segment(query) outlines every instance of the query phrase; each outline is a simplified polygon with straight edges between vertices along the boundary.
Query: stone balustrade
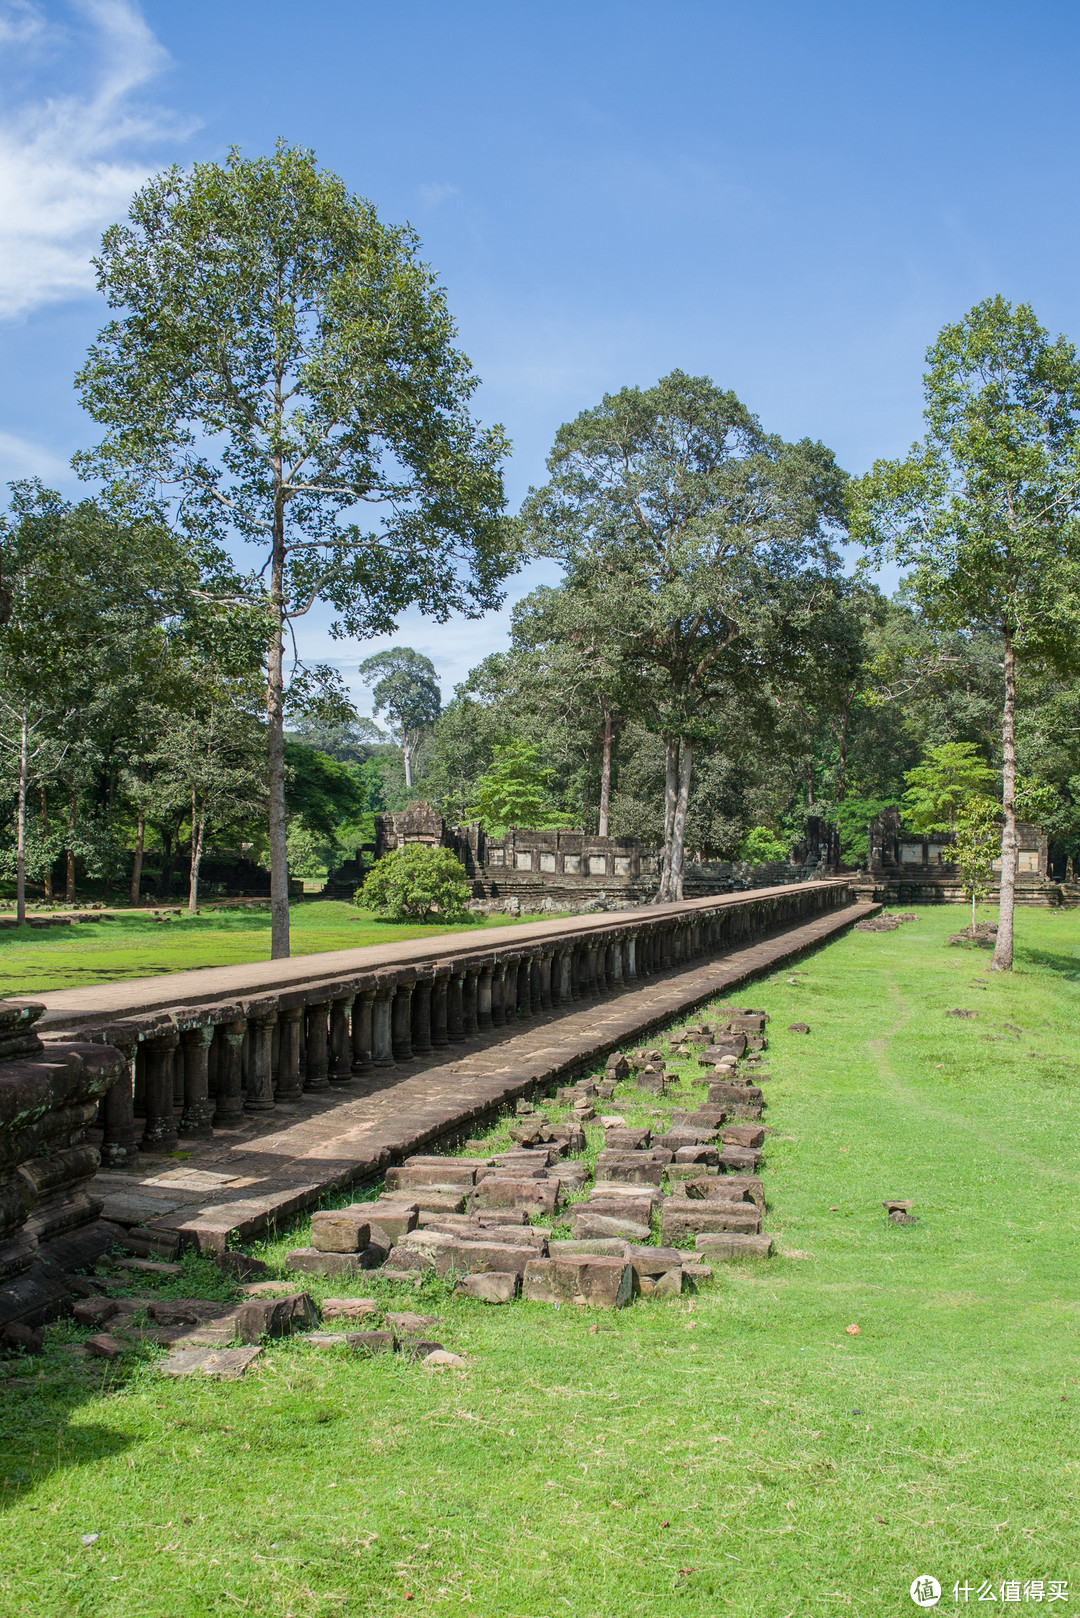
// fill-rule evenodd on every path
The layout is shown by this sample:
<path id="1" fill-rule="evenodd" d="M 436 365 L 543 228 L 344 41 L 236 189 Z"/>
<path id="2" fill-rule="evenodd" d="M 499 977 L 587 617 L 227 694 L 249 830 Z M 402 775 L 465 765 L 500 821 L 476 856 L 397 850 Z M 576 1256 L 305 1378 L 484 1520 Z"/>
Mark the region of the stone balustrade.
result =
<path id="1" fill-rule="evenodd" d="M 307 1095 L 348 1092 L 355 1080 L 518 1027 L 529 1019 L 630 989 L 649 977 L 681 968 L 697 959 L 729 952 L 851 903 L 851 890 L 843 878 L 666 905 L 464 934 L 440 934 L 429 940 L 237 967 L 206 969 L 146 980 L 43 995 L 45 1039 L 79 1037 L 123 1052 L 123 1071 L 105 1094 L 100 1110 L 102 1164 L 116 1169 L 139 1154 L 174 1152 L 185 1139 L 236 1126 L 244 1117 L 304 1106 Z"/>

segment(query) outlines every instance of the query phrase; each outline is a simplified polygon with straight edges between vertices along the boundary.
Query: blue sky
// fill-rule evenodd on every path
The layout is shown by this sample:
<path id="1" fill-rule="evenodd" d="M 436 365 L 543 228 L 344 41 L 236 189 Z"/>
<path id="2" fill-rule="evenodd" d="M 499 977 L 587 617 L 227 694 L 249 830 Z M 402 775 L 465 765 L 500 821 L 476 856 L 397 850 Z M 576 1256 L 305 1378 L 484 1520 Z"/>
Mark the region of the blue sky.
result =
<path id="1" fill-rule="evenodd" d="M 7 384 L 0 399 L 0 478 L 36 473 L 74 493 L 67 457 L 95 435 L 76 403 L 70 380 L 103 316 L 86 262 L 104 225 L 122 214 L 133 187 L 161 165 L 269 149 L 278 136 L 309 146 L 389 220 L 411 220 L 448 292 L 463 344 L 482 378 L 477 411 L 504 424 L 515 446 L 507 481 L 513 504 L 542 473 L 555 427 L 613 388 L 652 382 L 676 365 L 735 389 L 773 432 L 824 439 L 851 472 L 904 449 L 920 431 L 922 354 L 940 326 L 992 292 L 1032 302 L 1042 323 L 1080 339 L 1077 79 L 1080 12 L 1056 0 L 868 4 L 602 0 L 479 3 L 475 0 L 215 0 L 0 0 L 0 358 Z M 505 644 L 506 615 L 441 627 L 409 615 L 398 638 L 432 656 L 447 689 L 487 652 Z M 305 655 L 338 659 L 347 677 L 375 646 L 330 642 L 325 619 L 313 613 L 300 634 Z M 510 581 L 511 600 L 537 580 L 536 571 Z"/>

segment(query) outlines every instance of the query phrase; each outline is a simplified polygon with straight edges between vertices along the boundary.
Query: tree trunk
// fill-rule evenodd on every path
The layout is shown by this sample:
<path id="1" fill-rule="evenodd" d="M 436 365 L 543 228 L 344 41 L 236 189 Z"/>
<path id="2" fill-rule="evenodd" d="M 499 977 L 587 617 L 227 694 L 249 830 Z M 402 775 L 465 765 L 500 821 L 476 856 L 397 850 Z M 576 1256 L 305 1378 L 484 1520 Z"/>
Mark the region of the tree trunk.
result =
<path id="1" fill-rule="evenodd" d="M 145 845 L 145 835 L 146 817 L 141 793 L 137 821 L 137 830 L 131 880 L 130 899 L 131 905 L 138 905 L 140 897 L 141 877 Z M 140 785 L 145 782 L 145 764 L 140 763 L 138 773 Z"/>
<path id="2" fill-rule="evenodd" d="M 289 885 L 285 791 L 283 654 L 284 650 L 284 511 L 279 490 L 275 502 L 271 585 L 272 631 L 268 653 L 267 711 L 268 727 L 269 846 L 271 881 L 271 959 L 287 958 L 290 953 L 289 918 Z"/>
<path id="3" fill-rule="evenodd" d="M 412 748 L 408 736 L 403 733 L 402 745 L 404 773 L 406 791 L 412 789 Z"/>
<path id="4" fill-rule="evenodd" d="M 132 905 L 138 905 L 140 897 L 141 877 L 144 854 L 145 840 L 145 812 L 140 808 L 137 821 L 137 831 L 133 862 L 130 893 L 130 900 Z"/>
<path id="5" fill-rule="evenodd" d="M 685 832 L 692 767 L 692 746 L 687 740 L 667 739 L 665 743 L 665 831 L 661 883 L 656 902 L 682 900 L 685 863 Z"/>
<path id="6" fill-rule="evenodd" d="M 615 727 L 610 708 L 604 703 L 603 708 L 603 744 L 598 823 L 598 836 L 605 837 L 609 835 L 609 822 L 613 740 Z"/>
<path id="7" fill-rule="evenodd" d="M 1015 748 L 1015 657 L 1012 639 L 1006 635 L 1004 657 L 1005 697 L 1002 717 L 1003 767 L 1003 804 L 1002 861 L 1000 879 L 998 932 L 992 963 L 992 970 L 1007 971 L 1012 969 L 1017 843 L 1015 800 L 1016 769 Z"/>
<path id="8" fill-rule="evenodd" d="M 68 846 L 66 852 L 66 869 L 65 902 L 72 905 L 75 901 L 76 890 L 75 883 L 75 866 L 74 835 L 77 819 L 77 792 L 72 790 L 69 800 L 68 835 Z"/>
<path id="9" fill-rule="evenodd" d="M 29 768 L 27 719 L 24 711 L 22 718 L 20 732 L 19 769 L 17 807 L 17 865 L 16 869 L 17 895 L 16 921 L 18 925 L 25 924 L 26 915 L 25 845 L 26 841 L 26 815 Z"/>
<path id="10" fill-rule="evenodd" d="M 679 746 L 677 740 L 665 738 L 665 818 L 661 876 L 656 902 L 666 902 L 671 898 L 672 860 L 672 837 L 677 799 L 678 783 Z"/>
<path id="11" fill-rule="evenodd" d="M 53 898 L 52 864 L 48 851 L 49 826 L 47 792 L 43 785 L 40 789 L 40 802 L 44 845 L 46 851 L 42 882 L 44 899 L 50 903 Z"/>
<path id="12" fill-rule="evenodd" d="M 835 801 L 838 805 L 843 802 L 846 794 L 846 763 L 850 726 L 850 715 L 854 694 L 854 688 L 848 694 L 842 712 L 838 754 L 837 775 Z"/>
<path id="13" fill-rule="evenodd" d="M 680 745 L 676 805 L 672 831 L 671 900 L 682 900 L 685 863 L 685 833 L 692 768 L 692 744 L 684 739 Z"/>
<path id="14" fill-rule="evenodd" d="M 188 901 L 187 908 L 189 915 L 197 914 L 199 874 L 204 845 L 205 823 L 205 814 L 199 815 L 196 796 L 193 791 L 192 796 L 192 830 Z"/>

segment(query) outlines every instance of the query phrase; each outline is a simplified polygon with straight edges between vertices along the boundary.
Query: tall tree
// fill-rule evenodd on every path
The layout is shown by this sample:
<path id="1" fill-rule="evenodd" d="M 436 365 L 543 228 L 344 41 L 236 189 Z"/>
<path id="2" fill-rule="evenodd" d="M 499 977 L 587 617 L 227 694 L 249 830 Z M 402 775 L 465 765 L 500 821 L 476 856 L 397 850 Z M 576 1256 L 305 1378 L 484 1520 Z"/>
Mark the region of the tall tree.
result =
<path id="1" fill-rule="evenodd" d="M 1000 905 L 994 969 L 1012 968 L 1016 864 L 1016 697 L 1018 664 L 1049 664 L 1064 673 L 1080 665 L 1080 367 L 1074 347 L 1063 337 L 1052 340 L 1025 303 L 1014 307 L 998 295 L 979 304 L 960 322 L 945 327 L 928 353 L 925 380 L 927 434 L 902 462 L 879 462 L 852 489 L 852 530 L 878 560 L 889 554 L 909 571 L 910 587 L 929 620 L 945 628 L 994 632 L 1002 642 L 1001 742 L 1003 767 Z"/>
<path id="2" fill-rule="evenodd" d="M 382 225 L 370 203 L 349 194 L 339 177 L 318 168 L 311 152 L 282 144 L 268 157 L 168 170 L 136 193 L 126 222 L 106 231 L 97 265 L 98 285 L 117 314 L 101 332 L 78 379 L 84 405 L 108 431 L 102 445 L 79 460 L 81 471 L 154 498 L 163 486 L 179 495 L 176 517 L 183 529 L 258 546 L 270 626 L 266 653 L 269 827 L 272 895 L 272 956 L 288 955 L 289 933 L 284 751 L 285 647 L 295 622 L 321 600 L 335 609 L 332 634 L 362 637 L 394 630 L 396 613 L 410 602 L 442 622 L 454 611 L 475 617 L 499 600 L 497 585 L 509 569 L 500 464 L 507 447 L 500 429 L 480 430 L 467 407 L 477 381 L 457 348 L 444 294 L 417 255 L 418 241 L 410 229 Z"/>
<path id="3" fill-rule="evenodd" d="M 413 783 L 413 767 L 418 749 L 425 735 L 429 734 L 441 712 L 441 694 L 434 665 L 427 657 L 407 647 L 398 647 L 375 654 L 360 664 L 359 672 L 366 685 L 371 686 L 375 715 L 385 713 L 402 750 L 406 790 L 411 790 Z"/>
<path id="4" fill-rule="evenodd" d="M 650 389 L 627 388 L 560 428 L 548 464 L 550 480 L 529 494 L 522 513 L 535 550 L 564 562 L 570 585 L 604 593 L 621 627 L 623 661 L 634 673 L 636 716 L 665 742 L 665 825 L 660 900 L 681 898 L 694 748 L 709 738 L 714 709 L 739 686 L 759 690 L 807 637 L 814 608 L 828 594 L 839 563 L 828 539 L 843 518 L 842 475 L 826 447 L 806 441 L 791 445 L 767 433 L 734 394 L 676 370 Z"/>

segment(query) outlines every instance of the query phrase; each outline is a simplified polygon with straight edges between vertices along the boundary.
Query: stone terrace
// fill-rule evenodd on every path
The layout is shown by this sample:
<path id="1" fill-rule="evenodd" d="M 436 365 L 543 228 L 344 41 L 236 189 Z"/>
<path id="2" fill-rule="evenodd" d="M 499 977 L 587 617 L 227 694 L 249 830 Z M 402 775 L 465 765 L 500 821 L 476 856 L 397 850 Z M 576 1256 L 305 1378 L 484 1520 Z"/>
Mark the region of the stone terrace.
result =
<path id="1" fill-rule="evenodd" d="M 409 1154 L 458 1142 L 505 1107 L 600 1065 L 610 1051 L 821 944 L 874 912 L 875 905 L 853 904 L 843 882 L 776 889 L 784 904 L 773 908 L 769 892 L 500 930 L 481 960 L 474 934 L 340 954 L 208 971 L 45 996 L 48 1025 L 90 1031 L 116 1045 L 128 1037 L 137 1011 L 142 1038 L 129 1045 L 153 1075 L 155 1045 L 162 1084 L 155 1114 L 152 1094 L 142 1106 L 158 1152 L 114 1155 L 92 1183 L 106 1219 L 140 1230 L 148 1253 L 169 1251 L 177 1240 L 209 1252 L 258 1235 L 316 1204 L 330 1192 L 377 1179 Z M 268 1021 L 266 1003 L 251 1005 L 242 990 L 264 997 L 272 984 L 278 986 L 278 1008 L 305 985 L 309 997 L 300 1019 L 309 1085 L 282 1093 L 282 1044 L 265 1038 L 264 1062 L 273 1082 L 270 1105 L 243 1106 L 210 1129 L 184 1131 L 192 1110 L 191 1065 L 177 1075 L 172 1066 L 180 1037 L 199 1028 L 195 1077 L 207 1094 L 206 1049 L 245 1014 L 255 1033 Z M 358 1025 L 355 1007 L 365 989 L 345 993 L 352 1022 L 339 1012 L 336 1039 L 330 972 L 387 970 L 393 957 L 393 985 L 383 992 L 388 1034 L 381 1063 L 368 1016 Z M 249 1031 L 234 1047 L 246 1056 L 243 1095 L 259 1098 L 258 1051 Z M 429 971 L 446 967 L 439 1007 L 429 978 L 416 1016 L 419 950 Z M 214 987 L 233 1001 L 233 1024 L 209 1021 L 207 1001 Z M 463 959 L 476 977 L 455 1020 L 453 976 Z M 181 1163 L 160 1151 L 165 1140 L 191 1154 Z M 733 948 L 722 934 L 747 933 L 755 940 Z M 198 1007 L 187 1031 L 181 1004 Z M 223 1063 L 211 1088 L 221 1102 Z"/>

